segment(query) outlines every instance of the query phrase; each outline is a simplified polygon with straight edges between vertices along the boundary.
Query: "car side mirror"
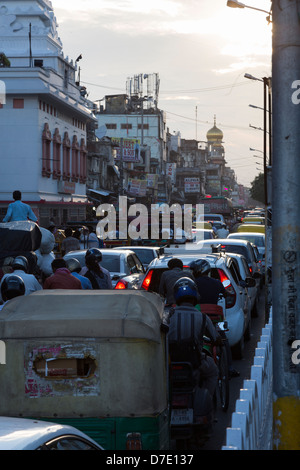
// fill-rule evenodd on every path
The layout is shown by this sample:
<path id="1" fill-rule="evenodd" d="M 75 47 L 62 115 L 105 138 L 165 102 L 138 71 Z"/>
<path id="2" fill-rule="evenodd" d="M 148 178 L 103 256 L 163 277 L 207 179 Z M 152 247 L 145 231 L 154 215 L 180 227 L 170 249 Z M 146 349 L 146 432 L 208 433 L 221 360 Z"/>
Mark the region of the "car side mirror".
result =
<path id="1" fill-rule="evenodd" d="M 255 278 L 251 277 L 247 277 L 246 280 L 247 286 L 250 287 L 255 287 L 256 285 L 256 283 Z"/>

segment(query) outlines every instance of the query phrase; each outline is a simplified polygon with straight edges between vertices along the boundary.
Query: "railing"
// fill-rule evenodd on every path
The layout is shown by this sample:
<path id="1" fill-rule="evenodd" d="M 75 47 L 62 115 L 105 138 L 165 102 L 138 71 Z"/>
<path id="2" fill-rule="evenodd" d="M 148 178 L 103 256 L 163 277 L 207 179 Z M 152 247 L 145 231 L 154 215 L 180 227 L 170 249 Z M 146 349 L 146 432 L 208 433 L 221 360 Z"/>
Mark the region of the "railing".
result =
<path id="1" fill-rule="evenodd" d="M 256 348 L 253 364 L 251 368 L 251 372 L 250 379 L 244 380 L 243 387 L 240 391 L 240 398 L 236 401 L 235 412 L 232 413 L 231 426 L 226 431 L 226 445 L 222 447 L 222 450 L 271 450 L 272 442 L 272 422 L 273 418 L 272 405 L 273 372 L 272 367 L 272 311 L 271 309 L 268 323 L 262 330 L 262 334 Z"/>

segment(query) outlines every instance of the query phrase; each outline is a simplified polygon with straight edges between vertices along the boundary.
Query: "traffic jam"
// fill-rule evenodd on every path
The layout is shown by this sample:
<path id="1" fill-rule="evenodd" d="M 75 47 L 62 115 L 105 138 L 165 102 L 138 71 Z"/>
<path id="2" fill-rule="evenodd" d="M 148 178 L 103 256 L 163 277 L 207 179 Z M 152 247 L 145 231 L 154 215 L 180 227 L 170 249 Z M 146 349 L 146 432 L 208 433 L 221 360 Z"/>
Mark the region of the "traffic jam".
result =
<path id="1" fill-rule="evenodd" d="M 251 337 L 251 320 L 259 315 L 258 302 L 264 294 L 265 272 L 265 221 L 263 208 L 253 208 L 229 218 L 220 213 L 198 214 L 191 210 L 192 223 L 189 231 L 177 226 L 172 214 L 167 227 L 161 214 L 158 220 L 158 237 L 141 237 L 143 218 L 126 225 L 127 234 L 122 234 L 121 223 L 112 232 L 105 219 L 106 233 L 99 229 L 99 218 L 92 223 L 43 228 L 31 220 L 0 223 L 1 260 L 0 351 L 0 382 L 6 384 L 1 393 L 0 410 L 0 450 L 97 450 L 114 451 L 129 450 L 176 451 L 201 450 L 219 429 L 215 417 L 218 409 L 227 414 L 231 400 L 229 382 L 239 375 L 233 364 L 234 360 L 243 358 L 245 344 Z M 155 224 L 147 219 L 148 229 Z"/>

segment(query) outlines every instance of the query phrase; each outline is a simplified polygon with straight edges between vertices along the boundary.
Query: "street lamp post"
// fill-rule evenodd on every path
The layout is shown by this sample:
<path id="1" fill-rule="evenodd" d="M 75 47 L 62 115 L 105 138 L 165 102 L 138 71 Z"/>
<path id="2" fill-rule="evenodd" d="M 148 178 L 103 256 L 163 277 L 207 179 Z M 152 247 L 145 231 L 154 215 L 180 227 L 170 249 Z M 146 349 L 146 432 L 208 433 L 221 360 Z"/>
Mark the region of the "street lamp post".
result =
<path id="1" fill-rule="evenodd" d="M 265 10 L 261 9 L 260 9 L 246 5 L 238 1 L 232 0 L 228 0 L 227 2 L 227 6 L 233 8 L 247 8 L 266 13 L 269 15 L 271 15 L 271 13 Z M 270 16 L 266 18 L 268 18 L 268 21 L 270 21 Z"/>
<path id="2" fill-rule="evenodd" d="M 263 109 L 263 125 L 263 129 L 259 128 L 249 125 L 251 127 L 256 129 L 263 130 L 264 134 L 264 143 L 263 141 L 264 149 L 263 153 L 264 155 L 264 184 L 265 198 L 265 202 L 266 210 L 270 203 L 270 199 L 268 189 L 268 175 L 267 152 L 267 133 L 269 136 L 269 166 L 271 166 L 271 162 L 272 158 L 271 154 L 272 148 L 272 130 L 271 132 L 272 124 L 271 99 L 271 78 L 264 77 L 262 78 L 257 78 L 250 74 L 247 73 L 243 76 L 248 79 L 259 81 L 263 83 Z M 269 118 L 268 122 L 269 126 L 269 131 L 267 131 L 267 113 L 269 113 Z M 268 94 L 269 98 L 267 101 L 267 95 Z M 252 104 L 248 106 L 254 107 Z"/>

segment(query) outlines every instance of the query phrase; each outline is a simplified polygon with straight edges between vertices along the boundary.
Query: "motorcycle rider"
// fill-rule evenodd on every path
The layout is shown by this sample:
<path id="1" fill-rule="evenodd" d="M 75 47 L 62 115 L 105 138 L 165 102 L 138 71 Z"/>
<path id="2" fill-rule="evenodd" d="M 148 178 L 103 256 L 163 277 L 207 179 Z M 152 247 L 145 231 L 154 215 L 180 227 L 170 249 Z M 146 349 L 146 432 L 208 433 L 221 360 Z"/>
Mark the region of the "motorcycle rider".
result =
<path id="1" fill-rule="evenodd" d="M 4 304 L 0 305 L 0 310 L 2 310 L 3 306 L 10 300 L 18 296 L 25 295 L 25 285 L 23 280 L 21 277 L 14 274 L 8 274 L 5 278 L 1 284 L 1 296 L 3 300 Z"/>
<path id="2" fill-rule="evenodd" d="M 92 290 L 92 285 L 90 280 L 86 277 L 79 274 L 81 270 L 81 266 L 79 261 L 75 258 L 70 258 L 66 260 L 66 264 L 67 268 L 73 276 L 80 280 L 83 289 L 87 290 L 88 289 Z"/>
<path id="3" fill-rule="evenodd" d="M 112 283 L 109 271 L 105 268 L 101 266 L 102 257 L 102 253 L 100 249 L 98 248 L 91 248 L 86 251 L 85 258 L 86 260 L 90 255 L 94 255 L 96 258 L 97 263 L 98 263 L 101 270 L 105 277 L 106 277 L 108 289 L 113 289 Z M 85 276 L 88 270 L 87 266 L 85 266 L 80 270 L 80 275 Z"/>
<path id="4" fill-rule="evenodd" d="M 169 326 L 168 339 L 170 350 L 171 361 L 179 361 L 186 360 L 193 364 L 195 378 L 201 383 L 202 387 L 207 389 L 213 397 L 217 385 L 218 375 L 218 369 L 213 359 L 202 351 L 204 334 L 209 337 L 213 343 L 219 343 L 220 339 L 218 334 L 213 324 L 208 316 L 200 312 L 195 306 L 199 301 L 199 296 L 196 284 L 193 280 L 188 277 L 182 277 L 174 284 L 174 296 L 176 303 L 176 307 L 169 310 Z M 181 357 L 183 352 L 190 357 Z M 180 346 L 181 341 L 184 346 L 182 349 Z M 188 346 L 192 346 L 190 350 Z"/>
<path id="5" fill-rule="evenodd" d="M 34 275 L 29 273 L 29 265 L 28 261 L 26 257 L 21 255 L 16 257 L 12 263 L 13 273 L 18 276 L 21 277 L 25 285 L 25 295 L 28 295 L 35 291 L 42 290 L 42 286 Z M 9 274 L 5 274 L 0 282 L 2 283 Z"/>
<path id="6" fill-rule="evenodd" d="M 225 298 L 227 294 L 226 290 L 221 281 L 210 276 L 211 272 L 211 268 L 209 262 L 204 259 L 197 259 L 191 263 L 190 267 L 193 273 L 200 297 L 200 310 L 201 308 L 201 304 L 213 304 L 217 305 L 221 294 Z M 225 341 L 225 345 L 227 354 L 229 374 L 231 378 L 240 376 L 240 374 L 237 370 L 232 367 L 232 359 L 231 352 L 227 338 L 225 332 L 219 333 L 222 335 Z"/>
<path id="7" fill-rule="evenodd" d="M 210 277 L 211 269 L 210 264 L 207 260 L 203 259 L 197 259 L 191 263 L 190 267 L 193 273 L 200 297 L 201 303 L 206 304 L 217 304 L 219 299 L 220 294 L 226 297 L 227 293 L 221 281 L 217 279 Z"/>
<path id="8" fill-rule="evenodd" d="M 166 298 L 166 306 L 173 306 L 176 302 L 174 296 L 174 286 L 177 280 L 183 277 L 187 277 L 193 279 L 194 279 L 192 273 L 188 271 L 183 271 L 183 264 L 181 260 L 177 258 L 171 258 L 168 263 L 168 270 L 164 271 L 162 274 L 159 287 L 159 293 L 161 296 Z"/>

